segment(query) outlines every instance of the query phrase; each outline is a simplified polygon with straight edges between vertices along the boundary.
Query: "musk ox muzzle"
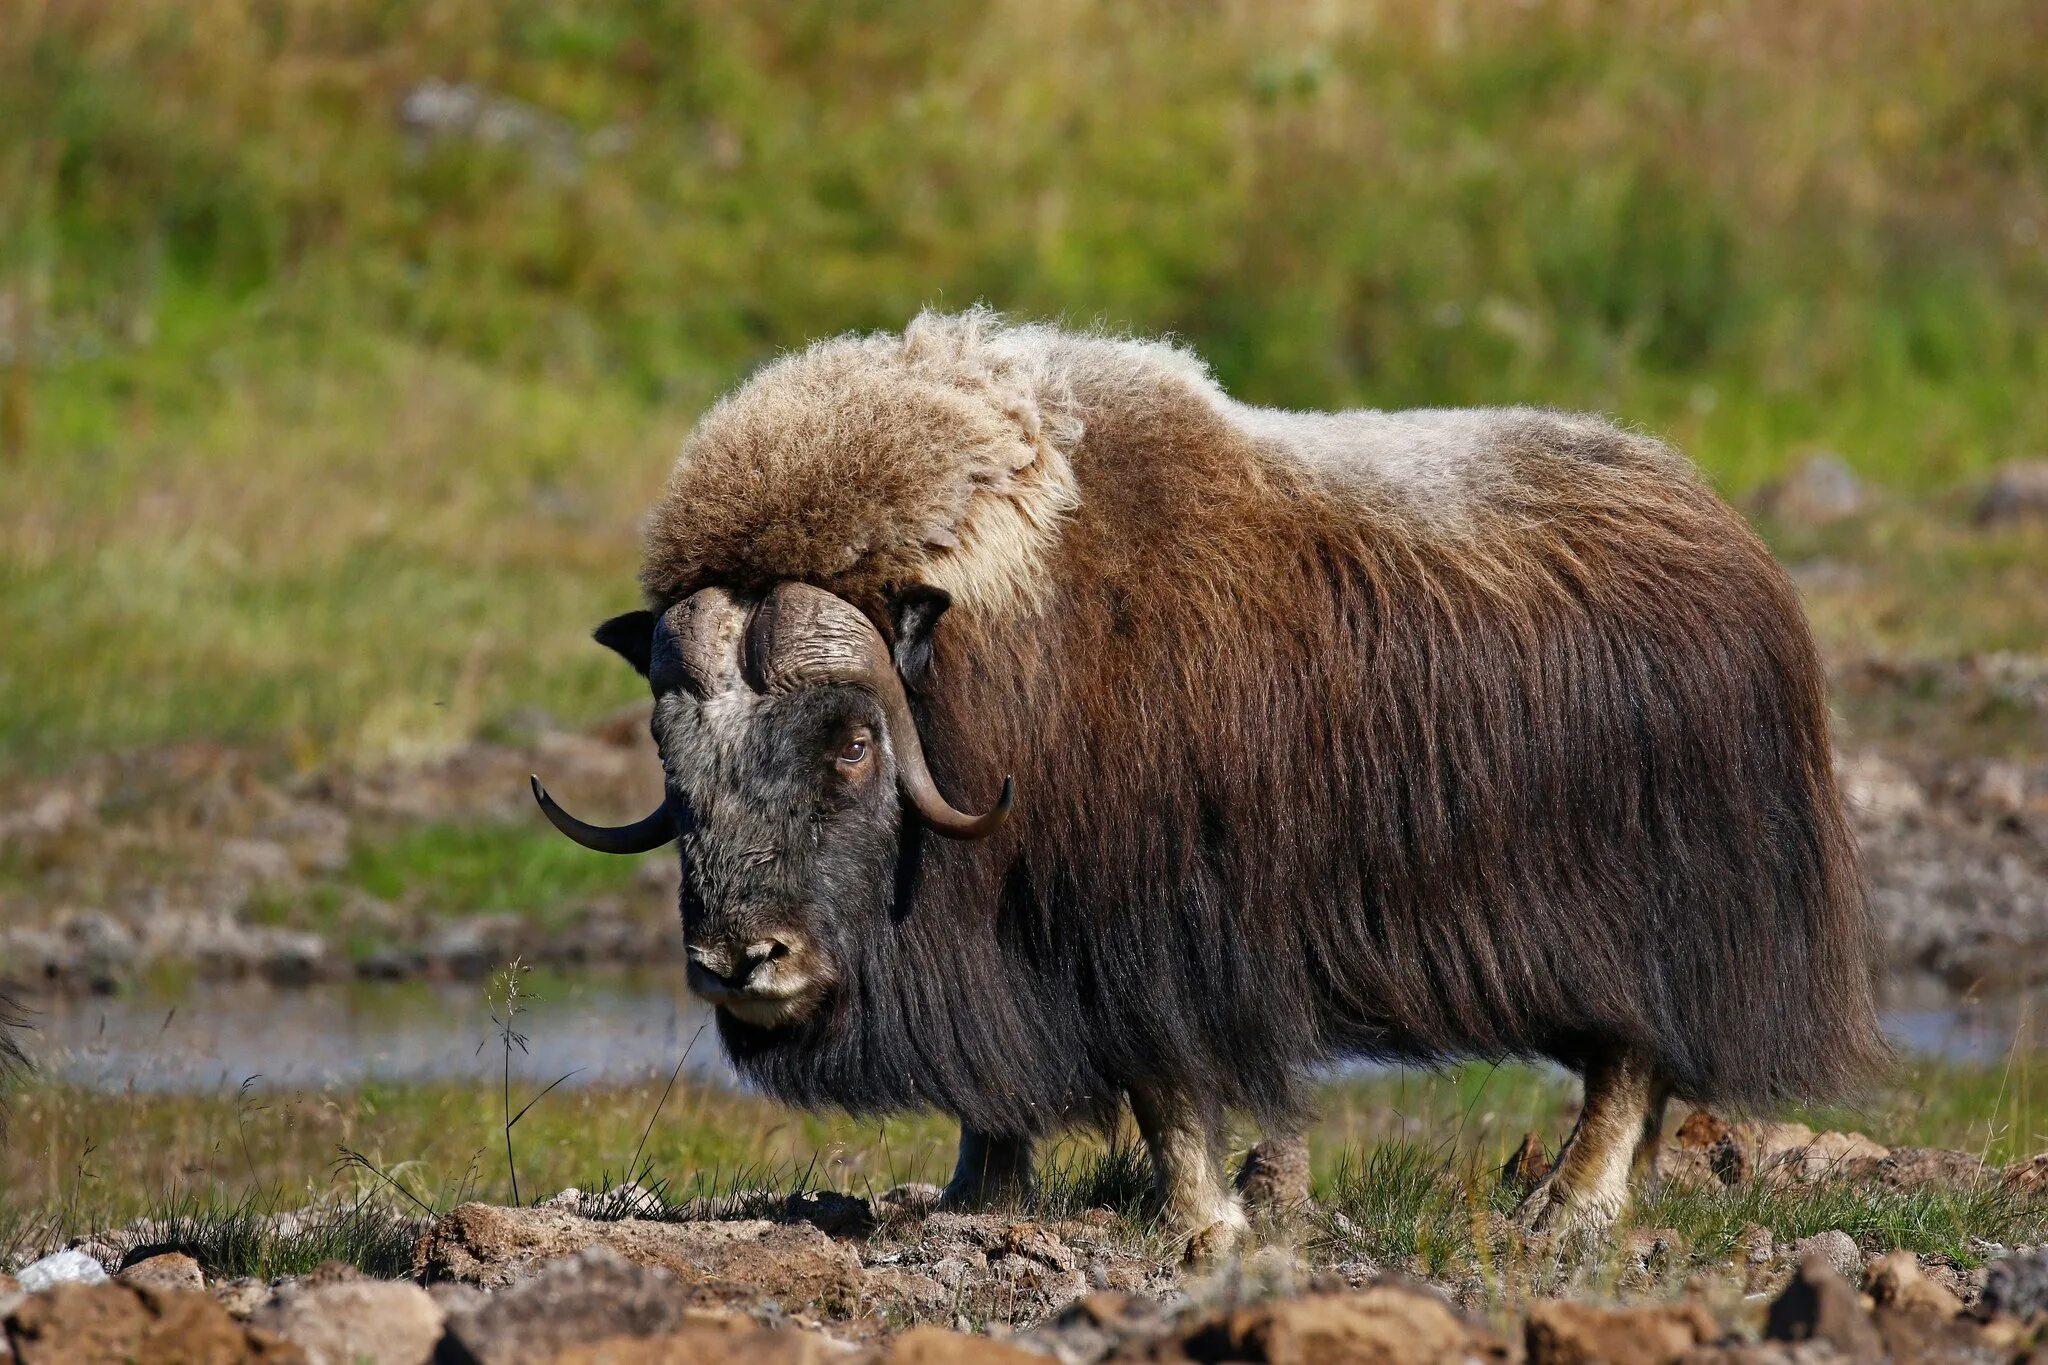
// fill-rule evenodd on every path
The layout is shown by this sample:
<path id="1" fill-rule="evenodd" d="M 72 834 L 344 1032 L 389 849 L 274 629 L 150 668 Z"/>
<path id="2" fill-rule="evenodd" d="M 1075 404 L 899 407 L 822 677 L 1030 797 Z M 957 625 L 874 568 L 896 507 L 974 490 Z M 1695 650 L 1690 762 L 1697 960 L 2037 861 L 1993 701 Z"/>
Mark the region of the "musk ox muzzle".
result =
<path id="1" fill-rule="evenodd" d="M 743 686 L 765 695 L 778 695 L 817 685 L 848 684 L 865 688 L 882 706 L 895 755 L 901 792 L 929 827 L 951 838 L 972 840 L 989 836 L 1005 821 L 1014 801 L 1014 781 L 1006 774 L 996 804 L 982 815 L 967 815 L 945 800 L 927 764 L 904 685 L 879 630 L 846 600 L 807 584 L 784 581 L 748 610 L 723 588 L 704 588 L 668 610 L 655 629 L 671 637 L 681 676 L 671 680 L 655 675 L 657 693 L 672 681 L 702 701 Z M 570 840 L 600 853 L 633 854 L 651 851 L 678 837 L 678 816 L 667 799 L 643 819 L 617 827 L 591 825 L 561 809 L 535 775 L 530 779 L 534 795 L 547 819 Z"/>

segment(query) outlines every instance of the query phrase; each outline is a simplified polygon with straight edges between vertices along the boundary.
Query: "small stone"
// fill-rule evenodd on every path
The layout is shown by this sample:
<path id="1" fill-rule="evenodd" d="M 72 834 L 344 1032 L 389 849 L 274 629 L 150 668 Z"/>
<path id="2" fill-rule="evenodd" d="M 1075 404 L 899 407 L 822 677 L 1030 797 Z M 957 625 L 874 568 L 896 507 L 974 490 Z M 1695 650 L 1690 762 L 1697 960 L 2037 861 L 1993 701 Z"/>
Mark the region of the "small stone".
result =
<path id="1" fill-rule="evenodd" d="M 1876 1166 L 1875 1175 L 1878 1182 L 1892 1188 L 1907 1190 L 1931 1186 L 1973 1187 L 1990 1179 L 1992 1174 L 1979 1158 L 1965 1151 L 1935 1148 L 1899 1148 L 1892 1151 Z"/>
<path id="2" fill-rule="evenodd" d="M 1001 1245 L 1004 1253 L 1023 1258 L 1058 1271 L 1072 1271 L 1080 1265 L 1080 1258 L 1057 1237 L 1041 1225 L 1033 1223 L 1016 1223 L 1005 1228 Z"/>
<path id="3" fill-rule="evenodd" d="M 2048 518 L 2048 458 L 2013 461 L 2001 466 L 1993 475 L 1976 506 L 1976 519 L 1980 524 L 1997 525 Z"/>
<path id="4" fill-rule="evenodd" d="M 1758 490 L 1757 510 L 1780 522 L 1803 527 L 1823 527 L 1858 515 L 1866 509 L 1869 499 L 1864 484 L 1844 458 L 1835 452 L 1823 450 L 1808 453 L 1789 473 Z"/>
<path id="5" fill-rule="evenodd" d="M 829 1235 L 864 1237 L 877 1225 L 874 1211 L 866 1199 L 831 1191 L 820 1191 L 806 1194 L 792 1194 L 785 1204 L 784 1215 L 793 1220 L 810 1223 Z"/>
<path id="6" fill-rule="evenodd" d="M 1483 1326 L 1468 1321 L 1437 1295 L 1398 1282 L 1382 1281 L 1360 1293 L 1311 1294 L 1289 1299 L 1276 1299 L 1196 1322 L 1183 1336 L 1181 1351 L 1196 1360 L 1337 1361 L 1507 1361 L 1513 1357 L 1510 1345 Z"/>
<path id="7" fill-rule="evenodd" d="M 2006 1186 L 2018 1192 L 2027 1193 L 2038 1191 L 2048 1184 L 2048 1153 L 2042 1153 L 2015 1163 L 2005 1168 L 2001 1174 L 2001 1179 Z"/>
<path id="8" fill-rule="evenodd" d="M 536 1275 L 447 1315 L 447 1350 L 478 1365 L 516 1365 L 526 1361 L 550 1359 L 570 1347 L 589 1344 L 615 1337 L 656 1337 L 676 1331 L 685 1324 L 690 1299 L 676 1279 L 665 1272 L 636 1265 L 605 1246 L 594 1246 L 550 1263 Z"/>
<path id="9" fill-rule="evenodd" d="M 1824 1253 L 1804 1255 L 1792 1279 L 1767 1313 L 1765 1336 L 1768 1340 L 1794 1343 L 1819 1340 L 1834 1347 L 1853 1360 L 1879 1360 L 1885 1358 L 1886 1346 L 1869 1314 L 1864 1310 L 1856 1290 L 1838 1274 L 1832 1261 Z M 1817 1239 L 1809 1238 L 1798 1244 L 1803 1247 Z"/>
<path id="10" fill-rule="evenodd" d="M 1984 1286 L 1975 1311 L 1982 1318 L 2006 1316 L 2025 1322 L 2048 1308 L 2048 1247 L 2011 1254 L 1994 1262 L 1988 1267 Z"/>
<path id="11" fill-rule="evenodd" d="M 1047 1356 L 985 1336 L 963 1334 L 928 1325 L 914 1327 L 898 1336 L 890 1345 L 883 1359 L 886 1365 L 1046 1365 Z"/>
<path id="12" fill-rule="evenodd" d="M 1706 1109 L 1694 1109 L 1673 1133 L 1673 1141 L 1678 1147 L 1690 1150 L 1708 1151 L 1729 1134 L 1732 1125 Z"/>
<path id="13" fill-rule="evenodd" d="M 1713 1341 L 1720 1333 L 1716 1322 L 1702 1306 L 1690 1302 L 1639 1308 L 1608 1308 L 1567 1300 L 1547 1300 L 1531 1306 L 1525 1326 L 1526 1365 L 1669 1365 L 1694 1347 Z"/>
<path id="14" fill-rule="evenodd" d="M 268 1284 L 252 1277 L 241 1277 L 236 1279 L 215 1284 L 211 1290 L 213 1296 L 234 1318 L 246 1320 L 272 1299 L 273 1291 Z"/>
<path id="15" fill-rule="evenodd" d="M 266 1332 L 237 1323 L 210 1295 L 156 1289 L 102 1281 L 96 1284 L 62 1283 L 27 1298 L 6 1318 L 5 1331 L 20 1365 L 68 1365 L 106 1360 L 144 1363 L 204 1362 L 208 1365 L 237 1365 L 241 1362 L 300 1362 L 305 1358 L 298 1349 Z"/>
<path id="16" fill-rule="evenodd" d="M 65 1249 L 51 1254 L 29 1264 L 17 1272 L 17 1278 L 23 1290 L 33 1295 L 61 1284 L 76 1284 L 91 1285 L 106 1282 L 110 1277 L 99 1261 L 82 1251 L 75 1249 Z"/>
<path id="17" fill-rule="evenodd" d="M 141 1259 L 123 1268 L 116 1277 L 125 1284 L 175 1290 L 204 1290 L 205 1284 L 203 1272 L 198 1262 L 188 1254 L 177 1252 L 165 1252 Z"/>
<path id="18" fill-rule="evenodd" d="M 1815 1258 L 1824 1263 L 1835 1273 L 1852 1282 L 1861 1278 L 1865 1258 L 1854 1240 L 1846 1232 L 1836 1229 L 1824 1231 L 1796 1241 L 1792 1249 L 1794 1259 L 1802 1265 Z"/>
<path id="19" fill-rule="evenodd" d="M 1956 1296 L 1924 1275 L 1917 1258 L 1910 1251 L 1894 1251 L 1872 1263 L 1866 1272 L 1864 1288 L 1876 1304 L 1905 1312 L 1927 1314 L 1946 1321 L 1961 1314 L 1963 1305 Z"/>
<path id="20" fill-rule="evenodd" d="M 302 1349 L 310 1365 L 423 1365 L 432 1359 L 443 1331 L 445 1313 L 428 1293 L 413 1283 L 358 1279 L 321 1284 L 277 1300 L 254 1315 L 253 1325 L 267 1329 Z"/>

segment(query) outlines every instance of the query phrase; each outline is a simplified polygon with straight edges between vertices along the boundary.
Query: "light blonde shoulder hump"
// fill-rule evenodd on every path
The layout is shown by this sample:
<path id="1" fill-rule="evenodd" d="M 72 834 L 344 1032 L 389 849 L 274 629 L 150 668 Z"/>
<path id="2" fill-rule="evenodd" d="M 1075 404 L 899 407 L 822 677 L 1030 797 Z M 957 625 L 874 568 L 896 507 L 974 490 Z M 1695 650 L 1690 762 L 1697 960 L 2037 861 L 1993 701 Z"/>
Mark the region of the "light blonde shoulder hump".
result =
<path id="1" fill-rule="evenodd" d="M 688 439 L 648 524 L 641 583 L 651 600 L 664 603 L 707 583 L 757 584 L 792 577 L 847 591 L 923 581 L 990 612 L 1029 610 L 1045 600 L 1047 558 L 1082 491 L 1073 460 L 1085 429 L 1074 380 L 1083 375 L 1092 400 L 1169 379 L 1214 389 L 1200 361 L 1171 345 L 1065 331 L 1049 325 L 1009 326 L 992 310 L 977 308 L 958 314 L 922 313 L 900 334 L 848 335 L 815 344 L 766 365 L 712 407 Z"/>

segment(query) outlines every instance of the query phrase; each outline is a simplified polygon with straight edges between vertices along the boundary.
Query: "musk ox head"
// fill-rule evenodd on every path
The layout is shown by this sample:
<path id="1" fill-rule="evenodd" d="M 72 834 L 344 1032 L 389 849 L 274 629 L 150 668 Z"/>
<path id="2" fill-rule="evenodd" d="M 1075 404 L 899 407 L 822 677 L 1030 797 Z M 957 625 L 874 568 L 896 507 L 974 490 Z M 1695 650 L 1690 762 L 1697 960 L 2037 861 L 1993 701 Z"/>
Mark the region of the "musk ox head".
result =
<path id="1" fill-rule="evenodd" d="M 637 854 L 677 840 L 684 870 L 681 906 L 691 989 L 724 1013 L 755 1028 L 779 1028 L 811 1018 L 830 1000 L 863 937 L 888 931 L 906 818 L 918 818 L 940 834 L 972 840 L 994 832 L 1011 806 L 1012 784 L 1006 776 L 996 805 L 983 816 L 964 815 L 942 797 L 927 765 L 900 668 L 921 654 L 948 599 L 935 589 L 914 590 L 899 599 L 894 653 L 873 623 L 850 603 L 817 587 L 785 581 L 759 597 L 706 587 L 661 613 L 632 612 L 601 625 L 596 638 L 626 657 L 648 679 L 655 697 L 652 725 L 666 775 L 663 805 L 640 822 L 612 829 L 588 825 L 561 811 L 535 779 L 534 794 L 550 820 L 572 840 L 599 851 Z"/>

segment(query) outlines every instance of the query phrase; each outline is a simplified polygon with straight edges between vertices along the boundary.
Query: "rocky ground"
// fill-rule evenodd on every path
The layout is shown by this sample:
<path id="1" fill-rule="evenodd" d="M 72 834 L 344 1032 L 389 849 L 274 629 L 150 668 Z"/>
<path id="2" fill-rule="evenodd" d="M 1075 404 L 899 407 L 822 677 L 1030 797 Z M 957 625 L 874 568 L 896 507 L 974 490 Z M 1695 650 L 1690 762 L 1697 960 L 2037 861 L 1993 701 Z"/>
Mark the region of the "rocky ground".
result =
<path id="1" fill-rule="evenodd" d="M 348 978 L 477 977 L 516 956 L 546 967 L 676 960 L 673 860 L 650 857 L 603 889 L 533 887 L 543 906 L 431 905 L 402 886 L 370 889 L 359 869 L 364 856 L 422 826 L 499 829 L 515 840 L 548 841 L 525 784 L 536 770 L 574 807 L 597 818 L 638 814 L 655 799 L 656 768 L 640 714 L 631 711 L 584 731 L 535 722 L 521 737 L 467 746 L 437 759 L 364 770 L 290 774 L 257 754 L 193 743 L 102 760 L 61 777 L 0 783 L 0 982 L 18 990 L 107 990 L 164 966 L 205 979 L 263 978 L 282 986 Z M 2038 747 L 1984 745 L 1978 756 L 1876 734 L 1846 739 L 1839 767 L 1862 841 L 1877 914 L 1895 969 L 1929 972 L 1957 989 L 2013 987 L 2048 978 L 2048 754 Z M 1895 665 L 1865 659 L 1835 669 L 1837 696 L 1866 713 L 1896 700 L 1951 717 L 1988 715 L 2048 735 L 2048 660 L 1989 655 L 1952 664 Z"/>
<path id="2" fill-rule="evenodd" d="M 1454 1277 L 1423 1281 L 1406 1266 L 1346 1257 L 1324 1210 L 1308 1209 L 1268 1222 L 1261 1248 L 1224 1268 L 1182 1269 L 1166 1244 L 1102 1210 L 1067 1218 L 941 1211 L 931 1186 L 905 1186 L 871 1198 L 829 1193 L 735 1196 L 715 1206 L 670 1207 L 634 1187 L 593 1196 L 572 1190 L 531 1208 L 467 1204 L 413 1223 L 411 1276 L 378 1281 L 341 1262 L 273 1282 L 209 1276 L 206 1245 L 179 1245 L 163 1225 L 142 1224 L 80 1240 L 0 1280 L 5 1347 L 19 1362 L 300 1360 L 343 1363 L 607 1361 L 1147 1361 L 1656 1363 L 2029 1360 L 2048 1332 L 2048 1252 L 1985 1248 L 1989 1262 L 1972 1270 L 1823 1231 L 1787 1247 L 1755 1227 L 1719 1262 L 1688 1258 L 1669 1233 L 1633 1232 L 1609 1246 L 1531 1244 L 1503 1231 L 1492 1252 Z M 1731 1125 L 1698 1113 L 1670 1145 L 1661 1178 L 1726 1186 L 1854 1180 L 1883 1185 L 1984 1183 L 2031 1198 L 2048 1178 L 2048 1155 L 1996 1172 L 1959 1153 L 1887 1150 L 1863 1136 L 1753 1123 Z"/>

